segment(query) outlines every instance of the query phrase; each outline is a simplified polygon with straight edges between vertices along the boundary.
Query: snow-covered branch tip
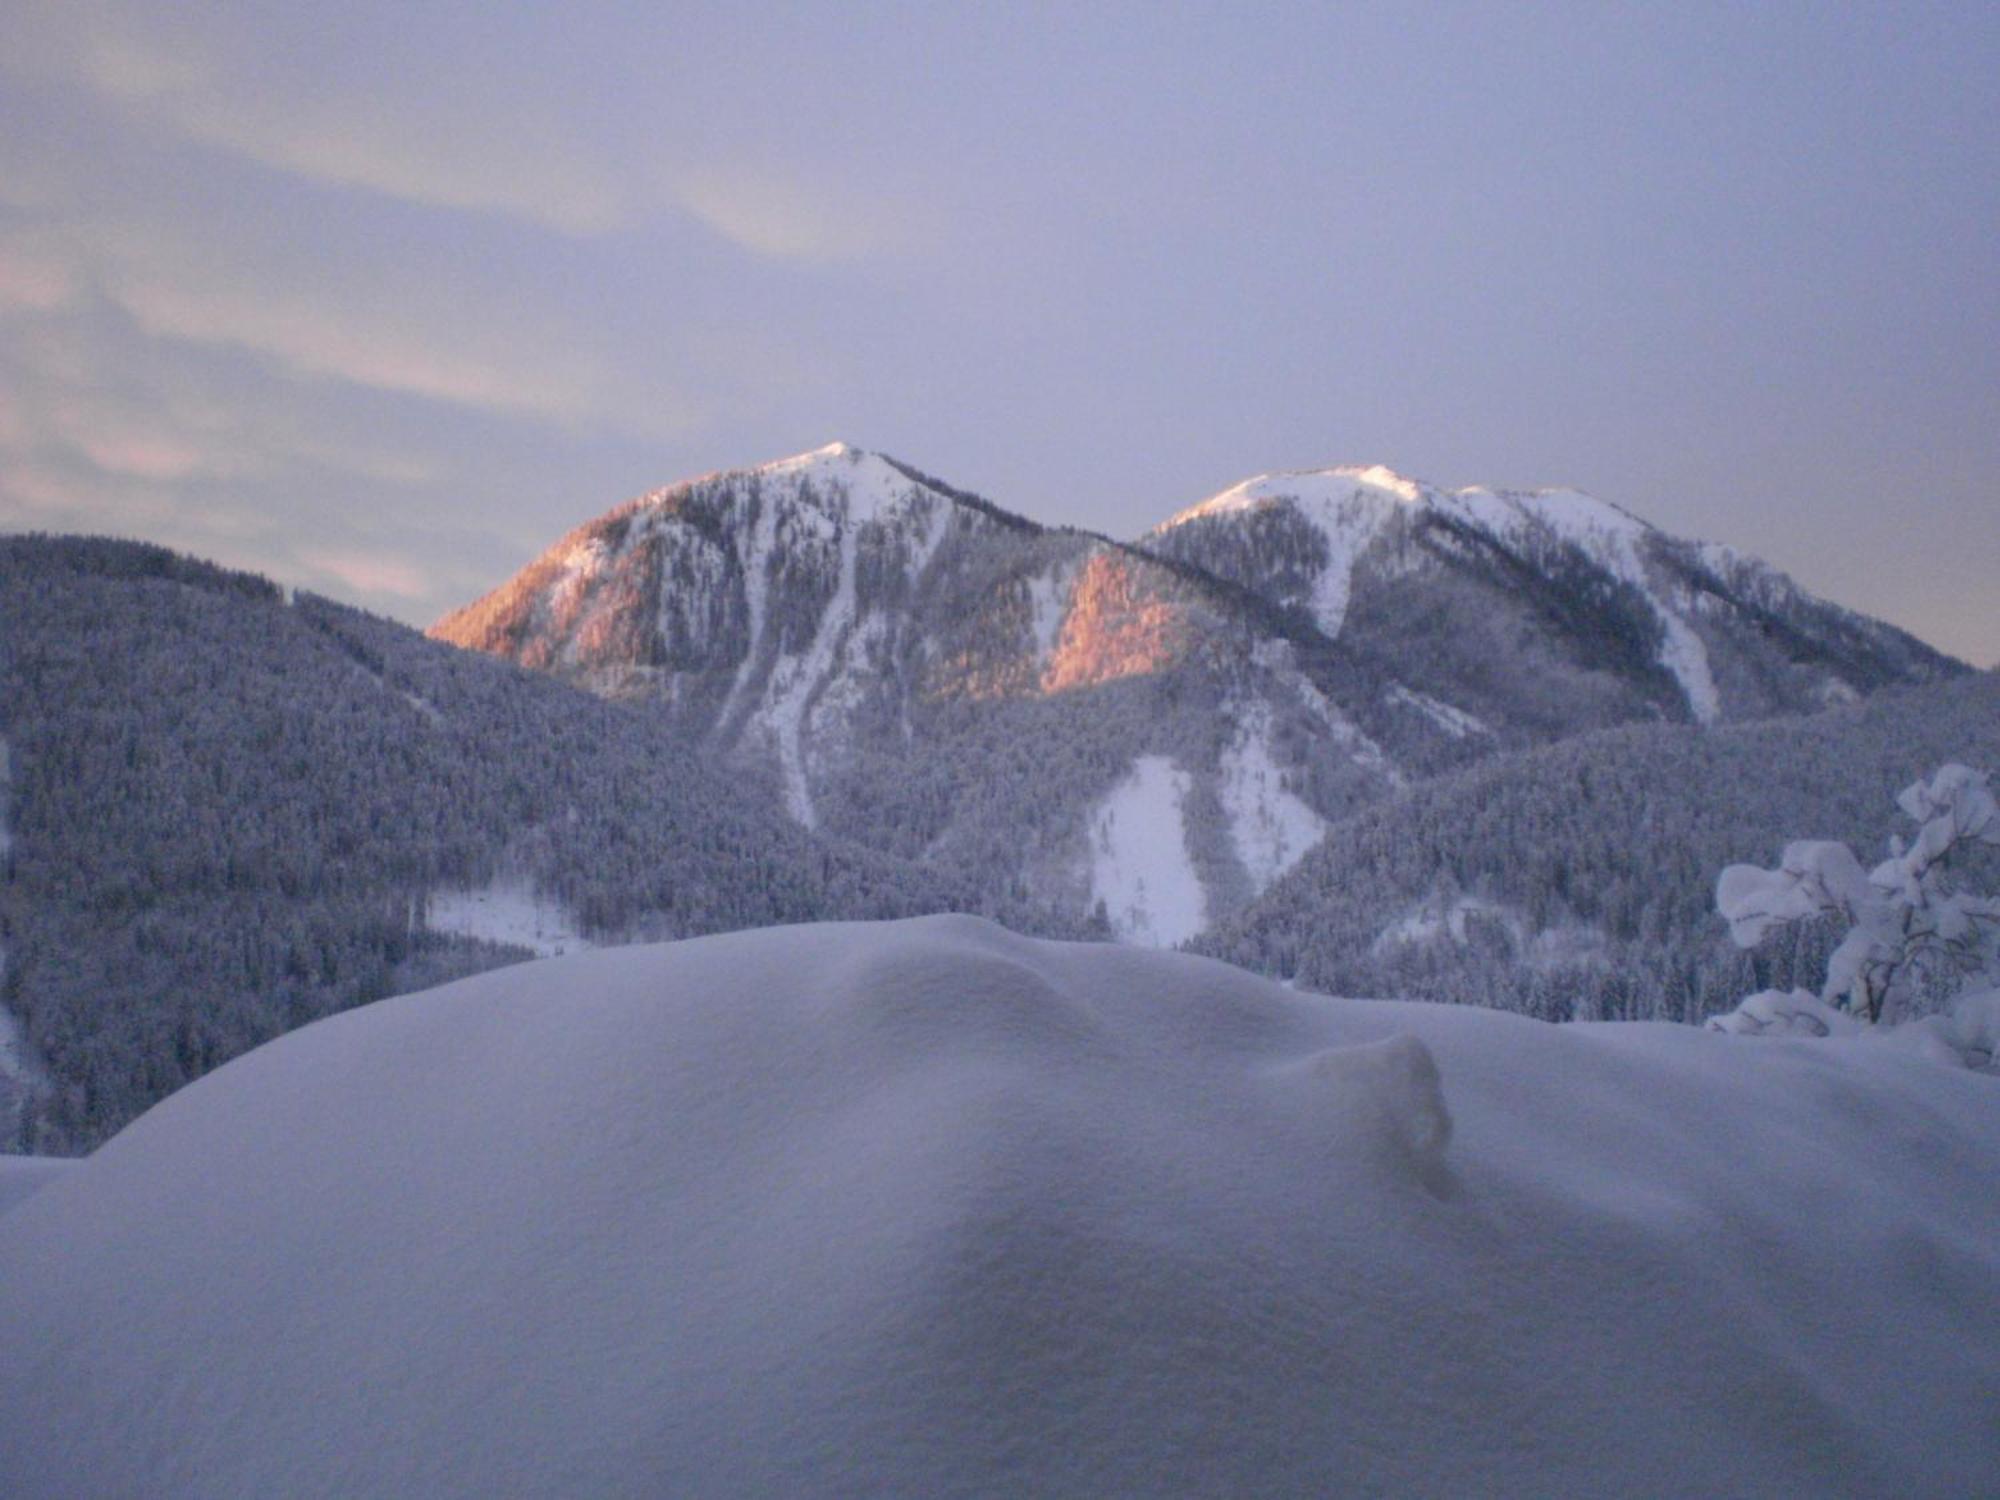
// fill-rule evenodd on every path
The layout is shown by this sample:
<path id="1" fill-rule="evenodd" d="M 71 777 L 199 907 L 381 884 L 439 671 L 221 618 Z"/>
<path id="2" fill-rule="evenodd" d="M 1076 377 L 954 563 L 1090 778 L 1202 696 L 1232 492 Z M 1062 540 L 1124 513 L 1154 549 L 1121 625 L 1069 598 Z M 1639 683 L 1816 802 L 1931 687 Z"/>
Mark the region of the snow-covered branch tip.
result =
<path id="1" fill-rule="evenodd" d="M 1734 864 L 1723 871 L 1717 883 L 1717 906 L 1739 947 L 1755 947 L 1774 928 L 1809 917 L 1829 914 L 1847 923 L 1850 930 L 1829 959 L 1819 1002 L 1865 1023 L 1896 1019 L 1918 984 L 2000 985 L 2000 898 L 1958 889 L 1946 870 L 1953 856 L 1973 844 L 2000 845 L 2000 813 L 1986 773 L 1952 762 L 1902 791 L 1897 805 L 1920 826 L 1913 839 L 1891 838 L 1888 858 L 1866 873 L 1846 843 L 1806 840 L 1787 844 L 1777 869 Z M 1756 995 L 1736 1012 L 1709 1022 L 1717 1030 L 1764 1030 L 1765 1025 L 1738 1024 L 1752 1018 Z"/>

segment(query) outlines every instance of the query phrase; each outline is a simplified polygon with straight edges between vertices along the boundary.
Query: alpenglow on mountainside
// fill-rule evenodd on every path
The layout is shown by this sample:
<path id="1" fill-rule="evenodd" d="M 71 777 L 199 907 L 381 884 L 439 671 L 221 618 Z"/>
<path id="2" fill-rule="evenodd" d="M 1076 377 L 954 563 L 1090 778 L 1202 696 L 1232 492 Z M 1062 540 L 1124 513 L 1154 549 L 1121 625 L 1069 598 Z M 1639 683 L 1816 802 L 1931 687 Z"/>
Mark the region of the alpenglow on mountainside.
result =
<path id="1" fill-rule="evenodd" d="M 1181 512 L 1132 543 L 1028 521 L 888 457 L 838 443 L 788 460 L 696 478 L 641 497 L 573 531 L 511 581 L 433 626 L 433 636 L 547 671 L 611 697 L 650 700 L 715 756 L 761 778 L 800 823 L 1046 897 L 1133 941 L 1178 943 L 1239 908 L 1294 864 L 1334 820 L 1425 776 L 1490 755 L 1635 720 L 1711 722 L 1804 711 L 1961 668 L 1903 632 L 1814 598 L 1776 570 L 1723 546 L 1675 540 L 1616 507 L 1574 491 L 1437 490 L 1377 466 L 1261 476 Z"/>

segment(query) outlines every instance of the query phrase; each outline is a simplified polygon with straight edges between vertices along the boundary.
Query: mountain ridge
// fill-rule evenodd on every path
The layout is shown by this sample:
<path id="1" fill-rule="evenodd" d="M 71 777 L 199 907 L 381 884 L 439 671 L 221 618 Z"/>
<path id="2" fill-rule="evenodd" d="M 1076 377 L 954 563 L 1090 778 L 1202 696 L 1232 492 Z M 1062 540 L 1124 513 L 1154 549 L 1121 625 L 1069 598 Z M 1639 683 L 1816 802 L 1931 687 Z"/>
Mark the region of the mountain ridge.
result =
<path id="1" fill-rule="evenodd" d="M 1130 541 L 1033 522 L 894 459 L 842 442 L 771 463 L 713 472 L 636 498 L 575 529 L 512 579 L 431 627 L 432 636 L 550 672 L 609 697 L 649 700 L 711 755 L 764 784 L 797 821 L 904 854 L 954 861 L 1043 892 L 1119 935 L 1178 940 L 1253 898 L 1323 827 L 1414 780 L 1491 755 L 1651 718 L 1708 723 L 1801 712 L 1964 669 L 1906 634 L 1815 599 L 1780 572 L 1726 547 L 1674 539 L 1623 509 L 1572 490 L 1441 490 L 1377 465 L 1262 475 L 1217 493 Z M 1177 826 L 1185 858 L 1149 885 L 1121 842 L 1152 818 Z M 1030 736 L 1049 753 L 1049 774 L 1034 776 L 1005 736 Z"/>

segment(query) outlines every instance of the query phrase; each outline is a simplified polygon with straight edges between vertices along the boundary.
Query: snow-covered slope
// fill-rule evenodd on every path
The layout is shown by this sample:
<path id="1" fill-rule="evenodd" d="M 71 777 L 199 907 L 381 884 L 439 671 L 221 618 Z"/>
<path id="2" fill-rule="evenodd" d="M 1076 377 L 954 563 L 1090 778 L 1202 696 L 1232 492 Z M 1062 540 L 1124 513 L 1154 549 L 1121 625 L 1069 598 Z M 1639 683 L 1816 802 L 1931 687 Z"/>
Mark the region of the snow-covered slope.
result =
<path id="1" fill-rule="evenodd" d="M 1154 531 L 1154 537 L 1194 522 L 1231 524 L 1277 511 L 1302 520 L 1318 541 L 1318 555 L 1279 581 L 1276 591 L 1281 603 L 1305 605 L 1321 631 L 1331 639 L 1339 635 L 1347 607 L 1355 564 L 1398 511 L 1425 503 L 1428 491 L 1384 465 L 1266 474 L 1243 481 L 1173 516 Z"/>
<path id="2" fill-rule="evenodd" d="M 1472 1494 L 1973 1495 L 2000 1473 L 2000 1081 L 1862 1042 L 1755 1040 L 1653 1026 L 1550 1027 L 1488 1011 L 1321 1000 L 1192 957 L 1027 941 L 964 917 L 771 930 L 529 963 L 313 1024 L 198 1081 L 0 1218 L 0 1493 L 52 1496 Z"/>
<path id="3" fill-rule="evenodd" d="M 1655 700 L 1700 723 L 1823 706 L 1938 667 L 1940 660 L 1902 633 L 1813 599 L 1781 573 L 1730 549 L 1671 538 L 1619 507 L 1575 490 L 1440 489 L 1379 465 L 1269 474 L 1247 480 L 1176 515 L 1149 534 L 1144 544 L 1243 585 L 1280 606 L 1303 610 L 1329 639 L 1348 630 L 1357 589 L 1436 595 L 1435 576 L 1447 570 L 1483 578 L 1489 589 L 1533 604 L 1547 630 L 1586 666 L 1660 678 Z M 1464 713 L 1460 698 L 1479 683 L 1442 680 L 1446 705 Z M 1405 703 L 1427 696 L 1397 682 L 1388 691 Z M 1783 649 L 1771 650 L 1764 638 L 1776 635 Z"/>
<path id="4" fill-rule="evenodd" d="M 80 1165 L 76 1160 L 69 1158 L 0 1154 L 0 1216 L 39 1190 Z"/>
<path id="5" fill-rule="evenodd" d="M 1161 948 L 1178 945 L 1201 931 L 1205 924 L 1203 887 L 1188 854 L 1185 804 L 1192 784 L 1189 775 L 1164 756 L 1141 756 L 1129 773 L 1091 813 L 1089 884 L 1094 900 L 1103 904 L 1112 933 L 1122 940 Z"/>

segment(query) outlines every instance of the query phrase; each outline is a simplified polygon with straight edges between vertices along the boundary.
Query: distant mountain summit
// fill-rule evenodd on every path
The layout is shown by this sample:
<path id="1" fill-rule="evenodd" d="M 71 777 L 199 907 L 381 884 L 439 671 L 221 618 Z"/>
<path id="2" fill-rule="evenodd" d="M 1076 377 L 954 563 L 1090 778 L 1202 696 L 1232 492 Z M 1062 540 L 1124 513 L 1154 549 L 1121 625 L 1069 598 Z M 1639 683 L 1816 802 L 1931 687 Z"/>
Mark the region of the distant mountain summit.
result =
<path id="1" fill-rule="evenodd" d="M 1439 490 L 1381 467 L 1261 475 L 1179 513 L 1134 543 L 1035 524 L 884 455 L 837 443 L 794 458 L 700 477 L 641 497 L 572 532 L 508 583 L 432 627 L 434 637 L 549 672 L 609 697 L 646 700 L 803 823 L 1054 902 L 1129 940 L 1178 943 L 1239 908 L 1292 866 L 1333 821 L 1440 769 L 1622 723 L 1666 719 L 1704 723 L 1804 711 L 1963 668 L 1902 632 L 1813 598 L 1775 570 L 1723 547 L 1672 539 L 1619 508 L 1574 491 Z"/>
<path id="2" fill-rule="evenodd" d="M 1729 547 L 1673 539 L 1619 507 L 1572 489 L 1521 491 L 1471 487 L 1448 492 L 1375 465 L 1257 476 L 1178 514 L 1150 533 L 1145 545 L 1240 584 L 1277 605 L 1300 612 L 1327 638 L 1344 638 L 1356 656 L 1388 649 L 1442 701 L 1464 712 L 1478 699 L 1503 722 L 1521 716 L 1504 701 L 1534 679 L 1565 680 L 1586 697 L 1612 692 L 1638 701 L 1610 707 L 1704 722 L 1809 710 L 1852 699 L 1892 682 L 1924 680 L 1958 666 L 1903 632 L 1813 598 L 1780 572 Z M 1511 645 L 1524 648 L 1519 671 L 1494 684 L 1491 658 Z M 1412 663 L 1412 628 L 1419 629 L 1431 647 Z M 1576 681 L 1575 667 L 1616 681 Z"/>

